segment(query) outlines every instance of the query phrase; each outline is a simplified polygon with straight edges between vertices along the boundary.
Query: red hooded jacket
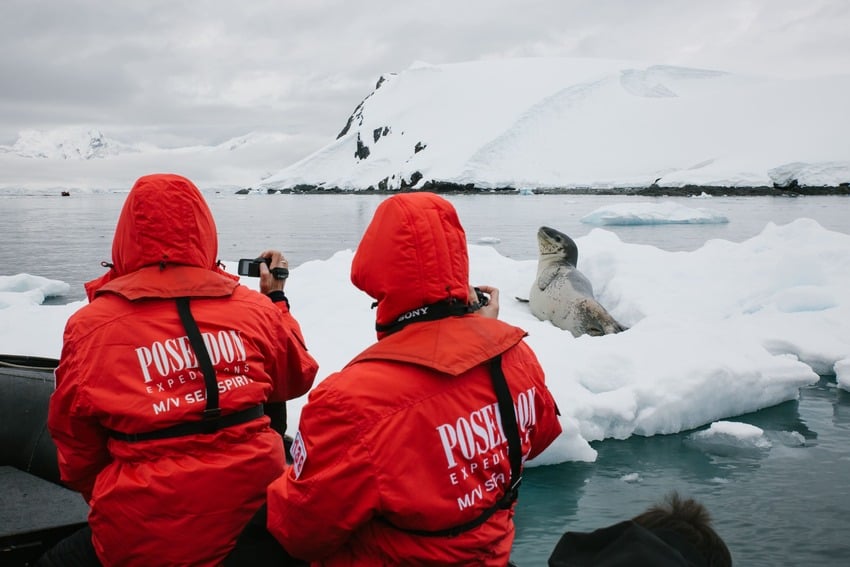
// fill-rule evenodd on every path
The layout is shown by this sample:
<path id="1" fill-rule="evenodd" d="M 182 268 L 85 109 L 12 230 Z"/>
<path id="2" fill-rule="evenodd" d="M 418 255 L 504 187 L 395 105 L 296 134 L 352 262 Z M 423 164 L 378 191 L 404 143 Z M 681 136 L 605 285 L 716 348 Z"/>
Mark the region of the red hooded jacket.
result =
<path id="1" fill-rule="evenodd" d="M 135 442 L 110 438 L 110 432 L 141 433 L 198 420 L 205 407 L 205 382 L 177 311 L 175 297 L 191 296 L 191 309 L 215 368 L 222 416 L 269 402 L 280 402 L 302 395 L 310 388 L 319 367 L 306 350 L 300 329 L 284 302 L 275 303 L 217 268 L 217 228 L 198 188 L 181 176 L 164 174 L 141 177 L 130 192 L 117 223 L 112 252 L 114 267 L 104 276 L 86 285 L 90 302 L 68 320 L 47 423 L 57 448 L 62 481 L 82 493 L 91 506 L 89 520 L 96 552 L 104 565 L 215 565 L 227 555 L 245 524 L 263 501 L 267 485 L 283 471 L 285 463 L 282 441 L 265 416 L 211 433 Z"/>
<path id="2" fill-rule="evenodd" d="M 392 334 L 379 333 L 379 341 L 313 389 L 303 410 L 293 450 L 294 464 L 268 491 L 268 528 L 291 554 L 326 566 L 431 565 L 506 565 L 514 538 L 513 507 L 499 510 L 480 525 L 453 537 L 415 534 L 405 530 L 441 531 L 476 520 L 504 495 L 510 472 L 510 460 L 487 362 L 499 354 L 517 415 L 523 460 L 540 454 L 561 432 L 555 402 L 545 385 L 543 372 L 531 349 L 523 342 L 524 331 L 500 321 L 472 313 L 413 323 Z M 464 305 L 468 302 L 468 260 L 465 234 L 451 204 L 433 193 L 399 194 L 382 202 L 356 251 L 351 272 L 353 284 L 377 300 L 377 324 L 390 324 L 420 307 L 451 300 Z"/>

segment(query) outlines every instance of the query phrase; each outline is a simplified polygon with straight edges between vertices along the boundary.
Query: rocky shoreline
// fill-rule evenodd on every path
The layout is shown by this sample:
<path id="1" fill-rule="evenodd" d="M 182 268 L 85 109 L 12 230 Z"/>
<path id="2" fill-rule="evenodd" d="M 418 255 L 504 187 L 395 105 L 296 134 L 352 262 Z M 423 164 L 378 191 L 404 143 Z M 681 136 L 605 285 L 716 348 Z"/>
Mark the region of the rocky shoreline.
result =
<path id="1" fill-rule="evenodd" d="M 269 194 L 342 194 L 352 193 L 363 194 L 390 194 L 406 192 L 429 191 L 441 194 L 507 194 L 528 193 L 538 195 L 626 195 L 653 196 L 698 196 L 704 194 L 715 196 L 777 196 L 790 197 L 824 195 L 850 195 L 850 184 L 844 183 L 837 186 L 800 186 L 793 184 L 786 187 L 772 186 L 719 186 L 687 185 L 679 187 L 668 187 L 664 186 L 595 188 L 587 187 L 565 188 L 527 189 L 519 190 L 513 187 L 479 188 L 472 184 L 461 184 L 442 182 L 427 182 L 420 187 L 405 187 L 393 190 L 372 187 L 356 190 L 305 184 L 283 189 L 266 188 L 265 192 Z M 259 191 L 251 187 L 237 190 L 237 194 L 246 194 Z"/>

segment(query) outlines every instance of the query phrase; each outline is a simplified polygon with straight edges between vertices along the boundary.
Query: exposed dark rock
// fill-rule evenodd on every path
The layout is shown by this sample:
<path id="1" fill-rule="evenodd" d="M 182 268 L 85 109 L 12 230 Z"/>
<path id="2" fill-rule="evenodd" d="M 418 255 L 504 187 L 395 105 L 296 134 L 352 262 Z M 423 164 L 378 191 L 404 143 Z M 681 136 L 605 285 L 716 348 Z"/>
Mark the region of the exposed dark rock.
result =
<path id="1" fill-rule="evenodd" d="M 402 190 L 413 188 L 423 177 L 422 172 L 416 171 L 411 174 L 409 181 L 403 178 L 402 177 L 400 188 Z"/>
<path id="2" fill-rule="evenodd" d="M 357 149 L 354 156 L 358 159 L 366 159 L 370 155 L 370 151 L 368 147 L 362 141 L 358 133 L 357 142 Z"/>
<path id="3" fill-rule="evenodd" d="M 734 196 L 749 197 L 760 196 L 783 197 L 796 197 L 814 195 L 843 195 L 850 196 L 850 182 L 834 186 L 815 187 L 801 186 L 795 190 L 779 189 L 767 186 L 737 187 L 689 185 L 678 187 L 618 187 L 604 188 L 592 187 L 548 188 L 535 188 L 531 191 L 537 195 L 631 195 L 654 196 L 697 196 L 703 193 L 716 196 Z M 377 183 L 377 187 L 371 185 L 365 189 L 354 190 L 341 188 L 337 186 L 327 186 L 323 183 L 315 184 L 303 184 L 277 189 L 267 188 L 267 193 L 295 194 L 362 193 L 390 194 L 404 192 L 430 191 L 445 194 L 517 194 L 517 188 L 508 186 L 500 187 L 476 187 L 474 183 L 461 184 L 450 182 L 430 180 L 423 183 L 421 187 L 413 188 L 421 179 L 421 172 L 414 172 L 408 182 L 403 181 L 401 189 L 389 189 L 390 177 L 386 177 Z"/>
<path id="4" fill-rule="evenodd" d="M 357 105 L 352 113 L 349 117 L 346 124 L 342 130 L 338 135 L 336 139 L 338 139 L 342 137 L 348 133 L 354 122 L 358 118 L 362 118 L 362 110 L 365 99 Z"/>
<path id="5" fill-rule="evenodd" d="M 421 141 L 416 144 L 414 149 L 414 153 L 417 153 L 423 150 L 428 146 Z"/>
<path id="6" fill-rule="evenodd" d="M 251 192 L 251 188 L 243 188 L 236 191 L 237 196 L 238 195 L 245 195 L 250 193 Z"/>
<path id="7" fill-rule="evenodd" d="M 345 126 L 344 127 L 337 136 L 336 139 L 338 139 L 342 137 L 347 134 L 350 129 L 351 126 L 354 118 L 354 114 L 350 115 Z"/>
<path id="8" fill-rule="evenodd" d="M 787 182 L 783 184 L 778 183 L 774 182 L 772 187 L 779 189 L 795 189 L 799 187 L 798 180 L 792 178 Z"/>
<path id="9" fill-rule="evenodd" d="M 387 135 L 390 131 L 389 127 L 385 126 L 384 127 L 380 127 L 373 130 L 373 139 L 376 144 L 380 138 Z"/>
<path id="10" fill-rule="evenodd" d="M 338 135 L 336 139 L 339 139 L 348 133 L 353 125 L 355 120 L 359 120 L 359 125 L 362 125 L 363 121 L 363 112 L 364 104 L 387 79 L 385 75 L 380 76 L 372 93 L 365 97 L 357 106 L 349 117 L 346 124 L 342 130 Z M 395 73 L 390 74 L 394 75 Z"/>
<path id="11" fill-rule="evenodd" d="M 475 189 L 474 184 L 467 184 L 461 185 L 461 184 L 432 180 L 428 180 L 422 185 L 422 190 L 431 191 L 439 193 L 444 192 L 467 191 L 474 191 Z"/>

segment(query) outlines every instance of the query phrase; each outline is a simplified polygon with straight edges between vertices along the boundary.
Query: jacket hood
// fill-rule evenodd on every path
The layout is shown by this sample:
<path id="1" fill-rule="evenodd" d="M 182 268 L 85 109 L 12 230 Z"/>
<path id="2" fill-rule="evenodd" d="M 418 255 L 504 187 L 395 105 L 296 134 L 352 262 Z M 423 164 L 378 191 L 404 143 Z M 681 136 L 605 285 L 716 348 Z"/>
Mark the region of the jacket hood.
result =
<path id="1" fill-rule="evenodd" d="M 189 268 L 216 274 L 209 279 L 214 282 L 223 276 L 230 281 L 225 287 L 233 288 L 237 281 L 217 268 L 217 231 L 213 217 L 201 193 L 190 180 L 176 174 L 152 174 L 138 179 L 129 193 L 118 219 L 112 245 L 112 268 L 108 273 L 85 285 L 89 299 L 108 284 L 116 289 L 152 287 L 143 274 L 154 270 L 141 270 L 150 266 L 158 266 L 158 270 L 165 273 L 164 283 L 153 287 L 165 288 L 173 284 L 170 270 L 179 272 Z M 136 291 L 131 293 L 132 297 L 155 296 L 157 291 L 150 290 L 144 292 Z M 147 280 L 141 286 L 135 280 Z M 186 277 L 180 276 L 178 281 Z"/>
<path id="2" fill-rule="evenodd" d="M 432 193 L 397 194 L 383 201 L 378 207 L 354 255 L 351 270 L 351 283 L 377 301 L 377 324 L 384 325 L 393 322 L 401 315 L 419 307 L 453 299 L 464 304 L 468 303 L 468 254 L 465 234 L 454 208 L 448 201 Z"/>
<path id="3" fill-rule="evenodd" d="M 113 241 L 112 259 L 116 276 L 120 276 L 137 270 L 142 267 L 161 263 L 186 265 L 210 269 L 215 267 L 217 252 L 217 238 L 216 227 L 210 211 L 199 190 L 190 180 L 175 174 L 155 174 L 139 178 L 131 190 L 120 214 Z"/>

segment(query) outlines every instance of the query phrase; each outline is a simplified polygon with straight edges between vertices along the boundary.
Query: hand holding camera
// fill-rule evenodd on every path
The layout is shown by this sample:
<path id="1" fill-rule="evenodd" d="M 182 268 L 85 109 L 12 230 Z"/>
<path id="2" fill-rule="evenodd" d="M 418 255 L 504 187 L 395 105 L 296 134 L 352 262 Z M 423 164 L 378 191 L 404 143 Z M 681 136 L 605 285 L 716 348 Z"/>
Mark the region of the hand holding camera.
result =
<path id="1" fill-rule="evenodd" d="M 499 309 L 499 289 L 494 287 L 484 285 L 476 287 L 470 286 L 470 303 L 479 306 L 474 310 L 480 315 L 491 318 L 498 319 Z"/>
<path id="2" fill-rule="evenodd" d="M 265 264 L 270 271 L 275 279 L 283 280 L 288 278 L 289 272 L 287 267 L 277 267 L 271 268 L 271 258 L 264 258 L 260 257 L 255 259 L 239 259 L 238 274 L 250 277 L 261 277 L 260 265 Z"/>
<path id="3" fill-rule="evenodd" d="M 265 294 L 268 294 L 275 291 L 283 291 L 287 279 L 289 275 L 288 262 L 280 251 L 274 250 L 269 250 L 262 252 L 256 259 L 239 259 L 238 274 L 241 276 L 256 277 L 260 277 L 260 291 Z"/>

